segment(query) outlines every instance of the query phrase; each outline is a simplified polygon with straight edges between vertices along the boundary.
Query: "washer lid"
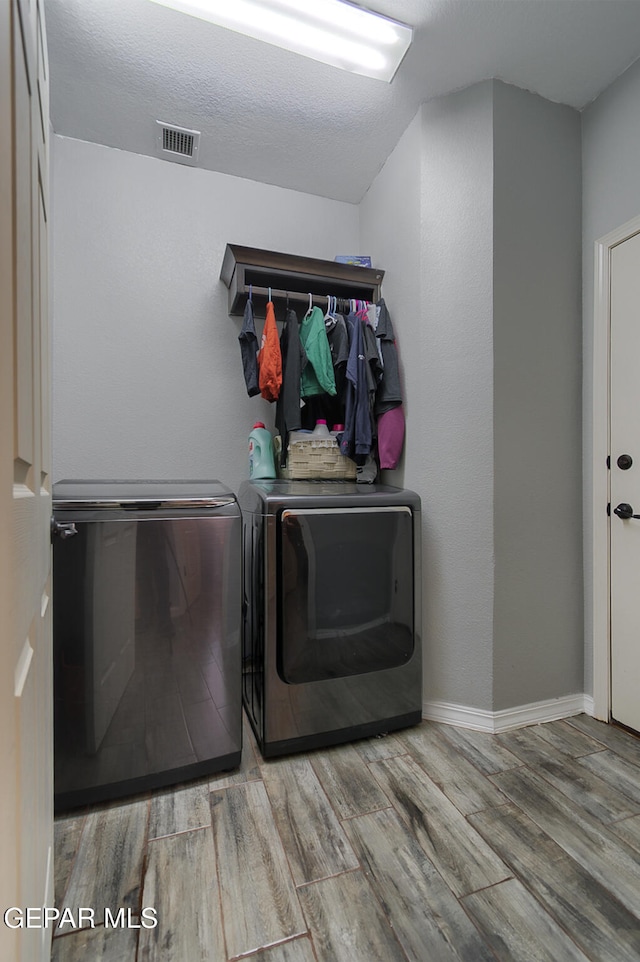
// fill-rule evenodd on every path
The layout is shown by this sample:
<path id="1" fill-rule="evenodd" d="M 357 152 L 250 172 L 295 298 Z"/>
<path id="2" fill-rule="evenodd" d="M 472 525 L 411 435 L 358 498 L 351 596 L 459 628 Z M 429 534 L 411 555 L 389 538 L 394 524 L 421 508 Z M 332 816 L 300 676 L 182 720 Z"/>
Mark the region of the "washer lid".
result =
<path id="1" fill-rule="evenodd" d="M 220 507 L 237 502 L 233 492 L 217 480 L 104 480 L 75 479 L 56 482 L 53 486 L 53 506 L 68 509 L 99 509 L 138 508 L 144 509 Z"/>

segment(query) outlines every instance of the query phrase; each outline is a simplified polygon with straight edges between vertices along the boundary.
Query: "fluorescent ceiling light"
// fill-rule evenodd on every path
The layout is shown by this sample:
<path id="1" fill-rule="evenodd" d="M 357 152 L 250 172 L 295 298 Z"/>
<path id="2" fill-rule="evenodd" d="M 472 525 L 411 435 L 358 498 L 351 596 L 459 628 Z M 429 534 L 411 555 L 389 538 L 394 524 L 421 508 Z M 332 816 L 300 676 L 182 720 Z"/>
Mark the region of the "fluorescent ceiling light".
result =
<path id="1" fill-rule="evenodd" d="M 254 38 L 352 72 L 390 82 L 411 42 L 412 28 L 342 0 L 153 0 L 160 4 Z"/>

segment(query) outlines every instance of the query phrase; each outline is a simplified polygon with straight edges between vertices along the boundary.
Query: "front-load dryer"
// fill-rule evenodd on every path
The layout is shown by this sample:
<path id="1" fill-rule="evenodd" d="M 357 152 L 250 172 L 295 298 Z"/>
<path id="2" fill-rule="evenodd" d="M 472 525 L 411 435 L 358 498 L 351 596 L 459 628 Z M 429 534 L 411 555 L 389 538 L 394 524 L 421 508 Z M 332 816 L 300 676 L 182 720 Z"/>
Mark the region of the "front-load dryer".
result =
<path id="1" fill-rule="evenodd" d="M 264 757 L 344 742 L 416 724 L 422 719 L 422 663 L 420 565 L 420 498 L 415 492 L 388 486 L 336 481 L 275 481 L 245 481 L 237 494 L 243 517 L 243 702 Z"/>

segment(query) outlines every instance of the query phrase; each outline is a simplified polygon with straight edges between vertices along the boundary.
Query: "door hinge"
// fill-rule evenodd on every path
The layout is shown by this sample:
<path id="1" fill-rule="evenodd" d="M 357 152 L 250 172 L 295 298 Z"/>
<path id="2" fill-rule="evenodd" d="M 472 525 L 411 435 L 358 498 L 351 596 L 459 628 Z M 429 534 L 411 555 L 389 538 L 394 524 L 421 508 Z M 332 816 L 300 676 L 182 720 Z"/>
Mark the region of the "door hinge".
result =
<path id="1" fill-rule="evenodd" d="M 607 514 L 610 518 L 611 512 L 611 505 L 609 502 L 607 505 Z"/>
<path id="2" fill-rule="evenodd" d="M 607 456 L 606 463 L 607 468 L 610 469 L 611 465 L 611 461 L 610 456 Z"/>

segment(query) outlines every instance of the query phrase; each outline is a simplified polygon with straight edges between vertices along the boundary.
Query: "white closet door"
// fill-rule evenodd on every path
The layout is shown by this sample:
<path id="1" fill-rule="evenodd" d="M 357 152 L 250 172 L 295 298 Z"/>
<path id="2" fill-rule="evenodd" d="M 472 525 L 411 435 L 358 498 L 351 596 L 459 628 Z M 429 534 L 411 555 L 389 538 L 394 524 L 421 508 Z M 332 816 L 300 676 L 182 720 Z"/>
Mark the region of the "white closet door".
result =
<path id="1" fill-rule="evenodd" d="M 611 534 L 611 713 L 615 720 L 640 732 L 640 518 L 624 518 L 624 514 L 640 514 L 640 233 L 612 249 L 610 298 L 611 316 L 611 508 L 610 530 Z"/>
<path id="2" fill-rule="evenodd" d="M 0 123 L 3 133 L 0 155 L 0 378 L 0 614 L 0 756 L 3 780 L 0 795 L 0 901 L 4 907 L 52 906 L 53 758 L 50 517 L 51 499 L 49 416 L 48 262 L 48 69 L 42 0 L 4 0 L 0 4 Z M 50 956 L 51 929 L 18 928 L 0 924 L 0 957 L 9 962 L 47 960 Z"/>

